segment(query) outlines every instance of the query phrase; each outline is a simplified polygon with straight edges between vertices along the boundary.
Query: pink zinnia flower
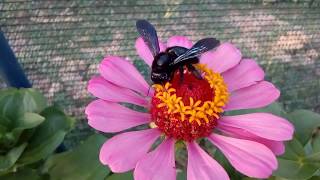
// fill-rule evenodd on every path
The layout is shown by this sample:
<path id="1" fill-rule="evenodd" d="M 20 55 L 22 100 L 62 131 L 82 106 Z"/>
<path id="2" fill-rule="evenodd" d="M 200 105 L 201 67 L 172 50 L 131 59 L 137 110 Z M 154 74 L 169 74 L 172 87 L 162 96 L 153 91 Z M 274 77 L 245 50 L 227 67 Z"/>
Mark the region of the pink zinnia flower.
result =
<path id="1" fill-rule="evenodd" d="M 88 91 L 98 98 L 89 104 L 86 109 L 89 125 L 97 130 L 108 133 L 117 133 L 144 124 L 148 124 L 149 129 L 128 132 L 124 132 L 109 139 L 102 147 L 100 153 L 100 160 L 104 165 L 108 165 L 113 172 L 121 173 L 134 169 L 134 179 L 139 180 L 162 179 L 171 180 L 176 180 L 175 157 L 175 142 L 183 140 L 188 153 L 187 176 L 188 180 L 207 180 L 216 179 L 223 180 L 229 178 L 225 170 L 197 144 L 197 140 L 204 138 L 208 140 L 222 152 L 236 170 L 247 176 L 257 178 L 268 178 L 277 167 L 277 161 L 275 156 L 284 153 L 284 146 L 283 142 L 292 139 L 294 128 L 287 120 L 268 113 L 254 113 L 242 115 L 230 116 L 223 115 L 224 111 L 243 109 L 258 108 L 268 105 L 276 100 L 280 94 L 279 90 L 271 83 L 264 80 L 264 72 L 253 59 L 243 59 L 240 51 L 233 45 L 229 43 L 223 43 L 215 50 L 207 52 L 200 57 L 200 62 L 196 67 L 201 71 L 204 78 L 199 80 L 186 70 L 183 82 L 179 81 L 179 72 L 176 72 L 172 81 L 163 85 L 156 84 L 151 88 L 134 66 L 123 58 L 112 56 L 104 58 L 99 67 L 100 76 L 94 77 L 89 81 Z M 153 60 L 152 54 L 142 39 L 138 38 L 135 46 L 140 57 L 150 66 Z M 193 44 L 186 37 L 174 36 L 169 39 L 166 46 L 160 42 L 161 51 L 165 51 L 166 47 L 179 46 L 190 48 Z M 128 103 L 144 107 L 147 111 L 139 112 L 124 106 L 123 103 Z M 151 150 L 153 145 L 158 138 L 161 142 L 155 149 Z"/>

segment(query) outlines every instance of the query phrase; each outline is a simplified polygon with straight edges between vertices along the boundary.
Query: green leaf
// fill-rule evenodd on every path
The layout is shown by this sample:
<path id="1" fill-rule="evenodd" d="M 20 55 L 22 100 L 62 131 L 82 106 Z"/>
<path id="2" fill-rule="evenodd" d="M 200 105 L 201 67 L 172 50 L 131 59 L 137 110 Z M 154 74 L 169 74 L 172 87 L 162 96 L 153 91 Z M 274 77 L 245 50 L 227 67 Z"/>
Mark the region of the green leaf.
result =
<path id="1" fill-rule="evenodd" d="M 320 163 L 320 152 L 316 152 L 316 153 L 311 154 L 306 157 L 305 160 L 309 161 L 310 162 L 316 162 Z"/>
<path id="2" fill-rule="evenodd" d="M 2 137 L 0 142 L 1 146 L 7 149 L 13 148 L 16 144 L 18 140 L 16 137 L 16 134 L 11 133 L 13 132 L 8 132 L 6 133 L 2 136 Z"/>
<path id="3" fill-rule="evenodd" d="M 6 128 L 4 129 L 9 129 L 11 127 L 12 121 L 6 117 L 0 114 L 0 125 L 4 127 Z"/>
<path id="4" fill-rule="evenodd" d="M 221 151 L 217 149 L 214 154 L 214 158 L 226 171 L 230 173 L 235 171 L 234 170 L 234 169 L 226 158 Z"/>
<path id="5" fill-rule="evenodd" d="M 20 90 L 23 95 L 23 103 L 24 111 L 27 112 L 36 112 L 40 113 L 41 111 L 47 107 L 47 102 L 45 97 L 38 91 L 34 89 L 28 88 L 30 89 L 22 89 Z"/>
<path id="6" fill-rule="evenodd" d="M 279 157 L 278 160 L 278 169 L 272 174 L 278 177 L 281 177 L 286 179 L 301 180 L 307 179 L 313 176 L 319 169 L 320 168 L 319 163 L 315 162 L 315 158 L 318 158 L 318 156 L 316 153 L 315 155 L 306 157 L 306 154 L 303 146 L 298 139 L 294 138 L 294 139 L 288 142 L 286 142 L 286 150 L 285 154 Z"/>
<path id="7" fill-rule="evenodd" d="M 318 170 L 319 169 L 319 165 L 312 163 L 305 162 L 291 161 L 293 160 L 278 159 L 279 167 L 274 173 L 274 175 L 282 177 L 287 179 L 298 180 L 303 180 L 308 179 L 314 175 Z"/>
<path id="8" fill-rule="evenodd" d="M 57 147 L 62 143 L 64 138 L 66 134 L 66 132 L 60 130 L 50 136 L 44 141 L 37 145 L 33 144 L 27 147 L 26 151 L 24 152 L 22 156 L 19 160 L 18 162 L 20 165 L 24 165 L 33 163 L 40 160 L 44 159 L 54 152 Z"/>
<path id="9" fill-rule="evenodd" d="M 23 98 L 22 96 L 17 89 L 7 89 L 5 90 L 1 90 L 0 93 L 0 115 L 9 119 L 13 120 L 17 118 L 21 115 L 23 114 L 23 107 L 21 106 L 21 102 Z"/>
<path id="10" fill-rule="evenodd" d="M 25 89 L 23 88 L 19 89 L 11 88 L 9 89 L 5 89 L 0 91 L 0 116 L 2 117 L 3 116 L 15 122 L 17 118 L 21 116 L 26 112 L 31 112 L 40 113 L 46 106 L 46 102 L 45 98 L 42 94 L 37 91 L 33 89 Z M 1 118 L 0 119 L 0 125 L 1 123 Z"/>
<path id="11" fill-rule="evenodd" d="M 319 180 L 320 178 L 319 176 L 314 176 L 309 179 L 307 180 Z"/>
<path id="12" fill-rule="evenodd" d="M 285 153 L 281 156 L 279 157 L 283 159 L 296 160 L 300 160 L 304 158 L 305 156 L 305 152 L 303 147 L 301 143 L 295 138 L 294 138 L 290 141 L 286 142 L 286 149 Z"/>
<path id="13" fill-rule="evenodd" d="M 16 162 L 19 158 L 25 149 L 27 145 L 27 143 L 24 143 L 19 146 L 12 149 L 5 155 L 4 156 L 0 156 L 0 173 L 6 171 L 12 167 Z"/>
<path id="14" fill-rule="evenodd" d="M 67 132 L 70 131 L 73 126 L 74 121 L 70 117 L 66 116 L 63 112 L 55 107 L 48 107 L 44 111 L 40 113 L 46 120 L 38 126 L 29 141 L 29 145 L 19 161 L 20 164 L 29 164 L 45 158 L 55 151 L 55 150 L 62 142 Z"/>
<path id="15" fill-rule="evenodd" d="M 100 148 L 106 139 L 104 136 L 96 134 L 97 135 L 93 135 L 80 145 L 74 149 L 70 151 L 58 154 L 52 156 L 46 161 L 45 168 L 48 172 L 52 180 L 56 180 L 61 179 L 62 176 L 64 180 L 75 180 L 73 179 L 82 180 L 99 180 L 103 179 L 108 175 L 110 171 L 107 167 L 102 165 L 99 160 L 99 154 Z"/>
<path id="16" fill-rule="evenodd" d="M 311 143 L 312 148 L 313 152 L 320 152 L 320 136 L 318 136 L 314 138 Z"/>
<path id="17" fill-rule="evenodd" d="M 45 118 L 35 113 L 30 113 L 26 112 L 28 113 L 24 113 L 24 115 L 18 118 L 14 123 L 13 128 L 10 133 L 7 134 L 7 137 L 10 137 L 12 142 L 10 142 L 14 144 L 19 141 L 20 136 L 23 132 L 25 129 L 29 129 L 34 128 L 42 123 L 45 119 Z M 26 138 L 25 140 L 27 140 Z"/>
<path id="18" fill-rule="evenodd" d="M 126 172 L 128 173 L 114 174 L 106 178 L 106 180 L 133 180 L 133 177 L 132 172 Z"/>
<path id="19" fill-rule="evenodd" d="M 270 104 L 270 105 L 263 108 L 251 109 L 238 110 L 230 111 L 226 112 L 226 115 L 236 115 L 252 113 L 261 112 L 271 113 L 272 114 L 283 117 L 286 113 L 283 109 L 281 105 L 278 103 L 277 102 Z"/>
<path id="20" fill-rule="evenodd" d="M 185 171 L 181 171 L 177 173 L 177 180 L 186 180 L 187 179 L 187 175 Z"/>
<path id="21" fill-rule="evenodd" d="M 241 179 L 241 177 L 244 176 L 237 171 L 235 169 L 230 163 L 226 157 L 224 155 L 219 149 L 216 149 L 216 150 L 213 157 L 214 157 L 215 160 L 227 171 L 230 178 L 231 179 Z"/>
<path id="22" fill-rule="evenodd" d="M 240 180 L 257 180 L 255 178 L 245 177 Z M 270 179 L 269 178 L 269 180 L 270 180 Z"/>
<path id="23" fill-rule="evenodd" d="M 16 172 L 13 172 L 4 176 L 0 176 L 0 179 L 7 180 L 41 180 L 46 178 L 42 178 L 37 174 L 36 170 L 28 169 L 22 169 L 24 170 L 20 170 Z"/>
<path id="24" fill-rule="evenodd" d="M 305 110 L 298 110 L 288 114 L 288 119 L 294 124 L 295 128 L 295 133 L 297 137 L 302 144 L 303 145 L 305 145 L 311 137 L 313 132 L 316 128 L 320 126 L 320 115 L 311 111 Z"/>
<path id="25" fill-rule="evenodd" d="M 21 130 L 33 128 L 41 124 L 45 119 L 44 117 L 39 115 L 40 114 L 32 113 L 26 112 L 28 113 L 24 113 L 24 115 L 18 118 L 16 122 L 15 123 L 15 129 L 13 130 Z"/>
<path id="26" fill-rule="evenodd" d="M 2 136 L 3 135 L 7 132 L 7 128 L 4 126 L 0 124 L 0 140 Z"/>

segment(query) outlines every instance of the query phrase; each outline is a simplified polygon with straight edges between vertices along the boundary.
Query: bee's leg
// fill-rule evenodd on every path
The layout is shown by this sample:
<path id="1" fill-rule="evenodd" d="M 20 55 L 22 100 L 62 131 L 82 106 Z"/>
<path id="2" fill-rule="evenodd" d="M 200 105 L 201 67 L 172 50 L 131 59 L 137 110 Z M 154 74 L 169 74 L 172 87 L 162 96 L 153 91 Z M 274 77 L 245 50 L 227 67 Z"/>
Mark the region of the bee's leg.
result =
<path id="1" fill-rule="evenodd" d="M 184 79 L 184 68 L 185 67 L 181 66 L 179 68 L 180 80 L 179 82 L 181 85 Z"/>
<path id="2" fill-rule="evenodd" d="M 204 78 L 200 75 L 202 74 L 191 64 L 187 64 L 187 66 L 188 70 L 192 72 L 197 79 L 201 80 Z"/>

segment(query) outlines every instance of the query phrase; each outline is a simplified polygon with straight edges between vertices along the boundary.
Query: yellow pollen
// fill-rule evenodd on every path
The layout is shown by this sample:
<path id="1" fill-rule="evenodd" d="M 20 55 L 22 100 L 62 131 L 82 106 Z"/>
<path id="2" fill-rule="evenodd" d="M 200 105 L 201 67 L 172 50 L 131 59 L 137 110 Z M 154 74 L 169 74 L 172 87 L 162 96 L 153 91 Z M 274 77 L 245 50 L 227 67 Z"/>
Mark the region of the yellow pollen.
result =
<path id="1" fill-rule="evenodd" d="M 218 73 L 213 72 L 212 70 L 208 68 L 203 64 L 197 64 L 194 66 L 204 74 L 204 78 L 209 84 L 214 94 L 213 99 L 210 101 L 201 102 L 200 100 L 196 101 L 191 97 L 189 97 L 189 105 L 185 105 L 183 101 L 182 102 L 182 97 L 177 97 L 176 93 L 176 89 L 172 87 L 171 83 L 167 82 L 164 86 L 159 84 L 154 84 L 153 86 L 155 90 L 155 97 L 161 100 L 161 103 L 156 106 L 159 108 L 166 107 L 169 114 L 180 114 L 180 120 L 185 121 L 187 116 L 189 118 L 188 120 L 190 123 L 194 121 L 201 125 L 201 122 L 209 123 L 209 118 L 213 116 L 218 119 L 220 113 L 224 112 L 223 108 L 228 101 L 229 95 L 227 88 L 222 76 Z"/>

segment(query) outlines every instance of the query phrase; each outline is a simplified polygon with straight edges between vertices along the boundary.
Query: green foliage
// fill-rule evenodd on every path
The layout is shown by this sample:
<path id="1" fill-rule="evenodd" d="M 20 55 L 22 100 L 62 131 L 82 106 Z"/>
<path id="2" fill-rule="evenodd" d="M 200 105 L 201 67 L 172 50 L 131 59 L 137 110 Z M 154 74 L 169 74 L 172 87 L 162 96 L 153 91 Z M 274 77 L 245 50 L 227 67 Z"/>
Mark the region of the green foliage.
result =
<path id="1" fill-rule="evenodd" d="M 295 127 L 295 138 L 292 140 L 286 143 L 286 151 L 284 155 L 278 157 L 279 167 L 274 174 L 275 176 L 287 179 L 299 180 L 312 179 L 320 179 L 318 172 L 320 171 L 320 142 L 317 131 L 320 125 L 320 115 L 310 111 L 304 110 L 297 110 L 286 115 L 288 120 L 292 122 Z"/>
<path id="2" fill-rule="evenodd" d="M 49 107 L 44 109 L 40 114 L 46 118 L 46 121 L 39 126 L 33 134 L 29 141 L 29 145 L 19 161 L 22 164 L 28 164 L 33 163 L 44 158 L 53 153 L 56 148 L 61 144 L 66 134 L 71 128 L 73 125 L 73 120 L 65 115 L 64 113 L 55 107 Z"/>
<path id="3" fill-rule="evenodd" d="M 308 179 L 312 177 L 320 168 L 319 164 L 315 161 L 311 159 L 309 159 L 302 145 L 297 139 L 293 139 L 292 141 L 286 143 L 286 150 L 285 154 L 279 157 L 278 160 L 279 164 L 279 168 L 277 170 L 274 174 L 275 176 L 282 177 L 288 179 L 295 179 L 299 180 Z"/>
<path id="4" fill-rule="evenodd" d="M 310 111 L 304 110 L 298 110 L 291 113 L 287 116 L 289 120 L 293 123 L 296 128 L 295 131 L 297 137 L 304 146 L 310 139 L 314 131 L 319 127 L 320 127 L 320 115 Z"/>
<path id="5" fill-rule="evenodd" d="M 20 171 L 16 172 L 12 172 L 0 177 L 4 180 L 47 180 L 46 176 L 41 176 L 37 174 L 39 173 L 35 170 L 27 168 L 25 168 Z"/>
<path id="6" fill-rule="evenodd" d="M 32 179 L 36 179 L 33 175 L 36 171 L 29 168 L 32 167 L 36 167 L 39 162 L 46 159 L 49 155 L 53 153 L 57 147 L 61 144 L 67 132 L 70 131 L 73 126 L 73 120 L 56 107 L 48 107 L 45 97 L 39 92 L 33 89 L 12 89 L 5 89 L 0 91 L 0 176 L 6 177 L 8 179 L 13 178 L 24 177 L 26 174 L 31 175 Z M 28 167 L 25 165 L 31 165 Z"/>
<path id="7" fill-rule="evenodd" d="M 24 143 L 19 146 L 13 148 L 8 152 L 5 155 L 1 156 L 0 157 L 0 162 L 1 162 L 0 166 L 0 170 L 3 172 L 7 171 L 10 168 L 14 165 L 25 149 L 27 145 L 27 143 Z"/>
<path id="8" fill-rule="evenodd" d="M 101 135 L 96 134 L 91 136 L 84 142 L 74 149 L 63 153 L 53 155 L 49 158 L 45 164 L 44 169 L 50 176 L 50 179 L 55 180 L 63 179 L 64 180 L 100 180 L 104 179 L 108 175 L 110 171 L 107 167 L 102 165 L 99 161 L 99 150 L 103 143 L 105 142 L 106 138 Z"/>

